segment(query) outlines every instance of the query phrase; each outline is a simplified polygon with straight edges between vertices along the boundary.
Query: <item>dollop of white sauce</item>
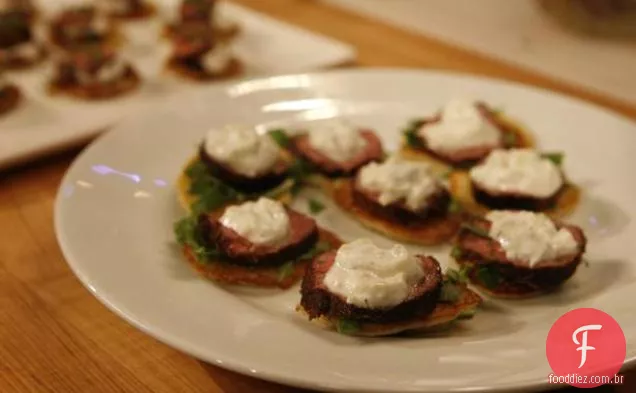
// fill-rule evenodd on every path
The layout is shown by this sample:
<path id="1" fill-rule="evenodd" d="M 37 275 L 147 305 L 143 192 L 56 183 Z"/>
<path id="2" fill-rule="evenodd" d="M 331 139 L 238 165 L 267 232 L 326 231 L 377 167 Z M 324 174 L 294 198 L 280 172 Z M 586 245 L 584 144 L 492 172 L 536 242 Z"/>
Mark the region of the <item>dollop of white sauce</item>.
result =
<path id="1" fill-rule="evenodd" d="M 416 257 L 410 255 L 404 246 L 397 244 L 387 249 L 378 247 L 370 239 L 359 239 L 341 246 L 337 252 L 334 263 L 325 276 L 324 283 L 331 292 L 344 297 L 348 303 L 361 307 L 370 308 L 387 308 L 395 306 L 402 302 L 408 297 L 411 287 L 421 280 L 424 275 L 424 272 Z"/>
<path id="2" fill-rule="evenodd" d="M 358 128 L 342 120 L 332 120 L 334 121 L 321 122 L 309 128 L 309 142 L 313 148 L 332 160 L 338 162 L 345 162 L 356 157 L 367 145 L 366 140 L 361 136 Z"/>
<path id="3" fill-rule="evenodd" d="M 357 177 L 358 185 L 371 192 L 379 193 L 378 202 L 385 206 L 397 201 L 403 200 L 408 208 L 415 211 L 425 207 L 428 198 L 442 187 L 432 173 L 429 165 L 425 162 L 406 160 L 397 156 L 392 156 L 382 163 L 369 163 L 361 169 Z"/>
<path id="4" fill-rule="evenodd" d="M 222 130 L 213 129 L 207 134 L 204 144 L 204 148 L 206 153 L 216 160 L 231 167 L 235 171 L 249 177 L 254 177 L 269 172 L 274 165 L 280 159 L 280 147 L 267 135 L 258 134 L 255 129 L 231 126 L 229 126 Z"/>
<path id="5" fill-rule="evenodd" d="M 490 211 L 485 218 L 492 223 L 488 235 L 497 241 L 505 251 L 508 259 L 527 262 L 531 267 L 542 261 L 572 255 L 578 252 L 579 247 L 571 232 L 563 228 L 557 229 L 552 220 L 544 214 L 524 211 Z"/>
<path id="6" fill-rule="evenodd" d="M 124 75 L 127 65 L 122 59 L 115 59 L 103 65 L 102 65 L 97 72 L 93 74 L 79 70 L 76 73 L 78 81 L 80 85 L 86 85 L 115 82 Z"/>
<path id="7" fill-rule="evenodd" d="M 536 151 L 529 149 L 514 149 L 506 150 L 498 149 L 491 152 L 484 162 L 470 169 L 470 177 L 477 185 L 487 190 L 511 193 L 518 193 L 538 198 L 547 198 L 555 194 L 563 186 L 563 176 L 557 165 L 548 159 L 543 157 Z"/>
<path id="8" fill-rule="evenodd" d="M 217 73 L 221 73 L 227 69 L 233 58 L 233 52 L 231 46 L 226 44 L 217 44 L 210 50 L 204 54 L 201 58 L 201 64 L 206 71 L 213 74 Z"/>
<path id="9" fill-rule="evenodd" d="M 266 198 L 261 198 L 255 202 L 252 201 L 227 208 L 220 219 L 220 223 L 224 226 L 231 229 L 254 244 L 259 245 L 274 245 L 283 241 L 287 238 L 289 231 L 289 218 L 284 206 L 280 202 Z"/>
<path id="10" fill-rule="evenodd" d="M 500 144 L 501 134 L 496 126 L 483 116 L 474 103 L 457 100 L 453 100 L 446 105 L 442 110 L 440 120 L 434 123 L 425 125 L 417 132 L 425 141 L 431 150 L 448 153 L 454 152 L 469 148 L 487 146 L 496 146 Z"/>

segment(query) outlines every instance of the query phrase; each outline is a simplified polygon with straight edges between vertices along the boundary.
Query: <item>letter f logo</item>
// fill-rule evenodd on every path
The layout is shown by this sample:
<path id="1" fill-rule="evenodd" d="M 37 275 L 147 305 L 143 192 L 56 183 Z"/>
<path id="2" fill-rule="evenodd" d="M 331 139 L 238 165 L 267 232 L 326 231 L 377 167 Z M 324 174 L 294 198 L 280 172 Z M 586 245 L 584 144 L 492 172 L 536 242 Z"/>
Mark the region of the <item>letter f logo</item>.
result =
<path id="1" fill-rule="evenodd" d="M 602 325 L 585 325 L 580 327 L 573 332 L 572 339 L 575 344 L 580 345 L 577 349 L 577 351 L 581 351 L 581 362 L 578 368 L 580 369 L 586 362 L 586 354 L 588 350 L 595 350 L 596 348 L 587 345 L 588 331 L 591 330 L 601 330 Z M 582 332 L 582 338 L 581 342 L 577 339 L 577 335 Z"/>

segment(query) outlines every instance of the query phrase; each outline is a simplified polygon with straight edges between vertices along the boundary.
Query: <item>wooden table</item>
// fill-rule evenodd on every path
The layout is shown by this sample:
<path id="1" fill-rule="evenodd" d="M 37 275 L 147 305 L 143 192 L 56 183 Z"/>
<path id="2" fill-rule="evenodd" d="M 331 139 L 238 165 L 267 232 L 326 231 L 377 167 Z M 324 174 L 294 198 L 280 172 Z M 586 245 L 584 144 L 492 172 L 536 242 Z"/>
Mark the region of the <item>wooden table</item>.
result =
<path id="1" fill-rule="evenodd" d="M 69 270 L 57 244 L 53 228 L 53 204 L 57 187 L 63 174 L 78 152 L 74 150 L 0 175 L 0 392 L 47 392 L 64 393 L 111 392 L 200 392 L 217 393 L 262 392 L 297 392 L 297 390 L 235 374 L 206 364 L 176 351 L 143 334 L 110 312 L 87 292 Z M 419 37 L 310 0 L 238 0 L 238 2 L 281 19 L 353 44 L 359 49 L 359 66 L 404 66 L 449 69 L 499 77 L 549 88 L 584 98 L 636 118 L 636 105 L 620 102 L 502 64 L 430 39 Z M 626 384 L 611 392 L 636 392 L 636 371 L 626 374 Z"/>

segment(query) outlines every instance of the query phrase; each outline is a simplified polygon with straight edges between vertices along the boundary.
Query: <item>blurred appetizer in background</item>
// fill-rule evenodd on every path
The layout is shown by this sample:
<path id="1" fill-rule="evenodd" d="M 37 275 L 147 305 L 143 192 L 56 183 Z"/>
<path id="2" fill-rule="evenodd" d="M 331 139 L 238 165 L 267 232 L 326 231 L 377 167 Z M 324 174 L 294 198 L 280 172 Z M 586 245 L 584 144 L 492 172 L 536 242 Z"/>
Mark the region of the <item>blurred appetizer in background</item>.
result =
<path id="1" fill-rule="evenodd" d="M 578 227 L 561 223 L 550 218 L 544 214 L 524 211 L 492 211 L 483 218 L 475 218 L 465 223 L 460 231 L 451 255 L 467 272 L 467 275 L 474 284 L 494 296 L 515 298 L 533 296 L 556 289 L 572 276 L 582 261 L 587 242 L 583 231 Z"/>
<path id="2" fill-rule="evenodd" d="M 194 25 L 180 31 L 174 38 L 172 54 L 168 61 L 168 68 L 179 75 L 194 81 L 211 81 L 229 78 L 239 75 L 242 71 L 241 63 L 234 55 L 231 43 L 216 40 L 208 26 Z"/>
<path id="3" fill-rule="evenodd" d="M 21 69 L 30 67 L 40 62 L 45 56 L 46 52 L 43 45 L 39 41 L 36 36 L 34 23 L 29 17 L 27 13 L 16 10 L 10 10 L 6 11 L 0 11 L 0 68 L 11 69 Z"/>
<path id="4" fill-rule="evenodd" d="M 455 100 L 450 102 L 432 117 L 413 120 L 404 131 L 403 154 L 410 157 L 425 159 L 436 163 L 441 169 L 470 167 L 487 156 L 492 151 L 496 149 L 522 147 L 531 147 L 533 143 L 532 137 L 519 126 L 504 116 L 502 112 L 493 109 L 481 102 Z"/>
<path id="5" fill-rule="evenodd" d="M 97 0 L 97 7 L 107 15 L 116 19 L 133 20 L 146 18 L 152 16 L 154 12 L 154 8 L 151 4 L 144 0 Z"/>
<path id="6" fill-rule="evenodd" d="M 32 1 L 28 0 L 0 0 L 0 13 L 9 12 L 18 12 L 24 15 L 29 19 L 34 19 L 37 15 L 37 11 Z"/>
<path id="7" fill-rule="evenodd" d="M 99 8 L 93 6 L 81 4 L 83 5 L 66 8 L 61 11 L 54 16 L 50 24 L 50 36 L 53 43 L 62 48 L 69 50 L 73 50 L 79 47 L 90 45 L 102 45 L 106 44 L 113 45 L 116 41 L 117 35 L 116 30 L 113 24 Z"/>
<path id="8" fill-rule="evenodd" d="M 552 216 L 563 216 L 571 213 L 578 202 L 579 196 L 578 188 L 567 181 L 562 168 L 563 155 L 556 153 L 541 153 L 531 149 L 498 149 L 493 151 L 481 162 L 468 172 L 456 171 L 450 174 L 449 181 L 452 195 L 465 209 L 475 214 L 482 214 L 491 209 L 508 209 L 544 212 Z"/>
<path id="9" fill-rule="evenodd" d="M 189 162 L 178 180 L 179 199 L 184 208 L 197 212 L 207 212 L 216 210 L 230 204 L 265 196 L 287 202 L 291 201 L 292 193 L 297 190 L 303 175 L 297 168 L 295 160 L 288 152 L 281 148 L 269 134 L 261 134 L 251 127 L 228 126 L 222 129 L 213 129 L 209 131 L 199 148 L 197 156 Z"/>
<path id="10" fill-rule="evenodd" d="M 218 6 L 218 1 L 214 0 L 182 0 L 172 21 L 167 27 L 167 32 L 170 37 L 178 36 L 183 30 L 187 30 L 193 26 L 207 27 L 213 34 L 215 39 L 220 40 L 227 40 L 235 37 L 240 31 L 239 24 L 221 13 Z"/>
<path id="11" fill-rule="evenodd" d="M 462 277 L 455 270 L 443 275 L 439 263 L 432 257 L 421 255 L 411 255 L 405 247 L 397 244 L 389 248 L 380 248 L 368 239 L 359 239 L 314 257 L 302 281 L 300 303 L 297 307 L 298 312 L 315 322 L 344 334 L 363 336 L 382 336 L 437 327 L 459 319 L 471 318 L 481 303 L 481 298 L 467 287 Z"/>
<path id="12" fill-rule="evenodd" d="M 452 202 L 448 191 L 432 171 L 428 163 L 420 161 L 408 160 L 394 155 L 382 162 L 372 162 L 362 167 L 353 178 L 340 180 L 334 184 L 333 200 L 343 209 L 364 225 L 395 240 L 426 245 L 434 245 L 448 241 L 456 232 L 460 224 L 459 206 Z"/>
<path id="13" fill-rule="evenodd" d="M 4 77 L 1 68 L 0 70 L 0 117 L 5 115 L 9 113 L 17 107 L 21 99 L 21 94 L 19 88 L 15 85 L 7 81 Z"/>
<path id="14" fill-rule="evenodd" d="M 175 234 L 185 256 L 190 264 L 205 277 L 221 283 L 271 287 L 288 288 L 299 280 L 304 274 L 307 263 L 316 255 L 339 246 L 341 242 L 335 235 L 319 228 L 313 219 L 291 209 L 278 201 L 266 198 L 261 198 L 255 201 L 249 201 L 212 212 L 186 217 L 175 224 Z"/>
<path id="15" fill-rule="evenodd" d="M 114 49 L 104 46 L 95 45 L 61 54 L 56 67 L 50 86 L 51 92 L 64 94 L 86 100 L 99 100 L 115 98 L 126 94 L 138 88 L 141 80 L 133 66 L 119 56 Z"/>
<path id="16" fill-rule="evenodd" d="M 371 130 L 363 129 L 341 119 L 327 120 L 309 124 L 306 128 L 293 135 L 287 135 L 288 140 L 287 144 L 290 150 L 309 167 L 311 172 L 318 175 L 313 177 L 313 181 L 319 184 L 328 191 L 333 189 L 333 181 L 340 178 L 353 176 L 359 169 L 370 162 L 381 161 L 384 155 L 381 139 Z"/>

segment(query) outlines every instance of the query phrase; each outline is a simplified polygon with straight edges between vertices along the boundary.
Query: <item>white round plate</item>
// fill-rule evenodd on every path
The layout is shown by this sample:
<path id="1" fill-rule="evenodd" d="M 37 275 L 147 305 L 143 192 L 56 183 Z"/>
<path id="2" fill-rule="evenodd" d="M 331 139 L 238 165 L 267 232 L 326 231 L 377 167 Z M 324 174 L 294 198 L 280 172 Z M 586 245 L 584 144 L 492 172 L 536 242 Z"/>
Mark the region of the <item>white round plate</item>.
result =
<path id="1" fill-rule="evenodd" d="M 596 307 L 614 316 L 626 331 L 628 363 L 636 358 L 636 318 L 631 301 L 636 295 L 635 270 L 632 257 L 635 253 L 636 181 L 636 124 L 600 108 L 553 93 L 506 82 L 461 75 L 409 70 L 347 70 L 322 73 L 275 77 L 221 86 L 175 99 L 131 117 L 92 144 L 78 157 L 61 184 L 55 211 L 57 237 L 72 269 L 89 290 L 114 312 L 161 341 L 201 359 L 238 372 L 291 385 L 330 390 L 389 392 L 415 392 L 504 391 L 548 388 L 547 379 L 551 371 L 545 356 L 545 338 L 552 323 L 566 311 L 580 307 Z M 522 301 L 489 301 L 475 318 L 446 333 L 424 338 L 357 339 L 322 330 L 298 317 L 292 310 L 299 299 L 297 287 L 287 291 L 269 291 L 222 287 L 201 279 L 183 262 L 173 243 L 172 224 L 183 214 L 176 201 L 174 183 L 182 167 L 208 129 L 230 123 L 255 124 L 264 128 L 339 116 L 377 130 L 389 150 L 398 147 L 401 128 L 410 118 L 429 114 L 454 97 L 484 100 L 527 125 L 536 135 L 541 149 L 565 152 L 565 169 L 571 179 L 584 188 L 582 202 L 570 221 L 582 226 L 589 236 L 588 267 L 582 267 L 560 292 L 538 299 Z M 388 241 L 361 228 L 330 203 L 317 218 L 320 224 L 337 231 L 345 241 L 365 236 L 387 245 Z M 437 256 L 443 265 L 448 264 L 448 247 L 419 249 Z M 299 200 L 295 206 L 304 211 L 307 204 Z"/>

